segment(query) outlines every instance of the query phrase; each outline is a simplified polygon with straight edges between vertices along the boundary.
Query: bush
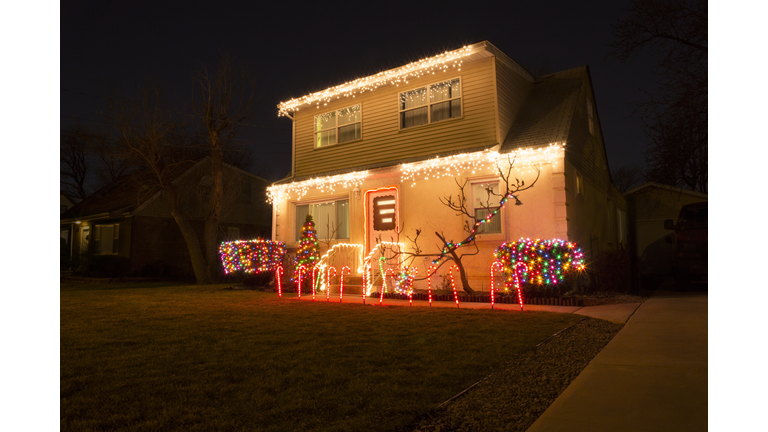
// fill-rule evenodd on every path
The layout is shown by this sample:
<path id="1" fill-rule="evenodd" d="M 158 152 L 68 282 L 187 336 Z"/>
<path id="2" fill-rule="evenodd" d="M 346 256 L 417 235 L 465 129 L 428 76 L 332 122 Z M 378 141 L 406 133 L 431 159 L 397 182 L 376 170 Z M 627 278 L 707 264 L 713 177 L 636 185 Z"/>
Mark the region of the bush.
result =
<path id="1" fill-rule="evenodd" d="M 87 266 L 85 270 L 85 276 L 107 278 L 123 278 L 128 274 L 130 267 L 130 260 L 126 257 L 114 255 L 94 255 L 89 258 Z"/>
<path id="2" fill-rule="evenodd" d="M 243 278 L 243 285 L 245 286 L 264 287 L 268 286 L 274 277 L 274 272 L 261 272 L 259 273 L 246 273 Z"/>

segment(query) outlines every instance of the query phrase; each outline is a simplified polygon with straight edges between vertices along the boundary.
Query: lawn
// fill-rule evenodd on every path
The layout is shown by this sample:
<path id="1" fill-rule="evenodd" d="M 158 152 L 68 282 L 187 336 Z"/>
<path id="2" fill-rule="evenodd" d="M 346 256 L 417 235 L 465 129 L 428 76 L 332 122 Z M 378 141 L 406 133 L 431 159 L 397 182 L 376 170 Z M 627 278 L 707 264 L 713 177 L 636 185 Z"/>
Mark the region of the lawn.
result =
<path id="1" fill-rule="evenodd" d="M 60 430 L 84 431 L 95 430 L 285 431 L 292 430 L 384 431 L 402 429 L 414 424 L 423 414 L 553 334 L 581 319 L 569 314 L 413 307 L 387 307 L 303 301 L 255 291 L 223 290 L 223 286 L 170 286 L 162 284 L 116 284 L 100 285 L 61 285 Z"/>

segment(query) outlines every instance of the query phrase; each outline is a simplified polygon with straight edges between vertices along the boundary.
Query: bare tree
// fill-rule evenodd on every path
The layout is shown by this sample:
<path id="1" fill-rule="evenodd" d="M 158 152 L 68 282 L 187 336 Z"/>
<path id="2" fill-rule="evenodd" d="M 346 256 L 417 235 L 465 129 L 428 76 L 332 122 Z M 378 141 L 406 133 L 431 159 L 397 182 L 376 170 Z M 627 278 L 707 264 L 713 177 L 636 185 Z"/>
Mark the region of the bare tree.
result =
<path id="1" fill-rule="evenodd" d="M 479 254 L 479 249 L 475 240 L 482 235 L 482 225 L 491 221 L 498 216 L 501 210 L 506 204 L 508 200 L 514 200 L 515 205 L 522 205 L 518 194 L 535 186 L 541 171 L 537 170 L 536 177 L 533 182 L 526 186 L 525 181 L 512 177 L 511 173 L 514 166 L 514 160 L 508 159 L 508 166 L 505 172 L 501 167 L 497 167 L 503 191 L 494 192 L 492 188 L 486 188 L 486 199 L 483 207 L 488 212 L 485 217 L 479 218 L 467 207 L 467 195 L 465 191 L 468 181 L 461 183 L 454 178 L 460 192 L 455 196 L 439 197 L 440 202 L 464 220 L 464 230 L 467 235 L 462 240 L 457 242 L 452 239 L 447 239 L 444 232 L 438 231 L 434 233 L 440 242 L 437 253 L 425 253 L 418 243 L 422 230 L 416 229 L 414 238 L 406 236 L 412 246 L 412 251 L 391 250 L 391 260 L 402 260 L 407 267 L 418 258 L 431 259 L 436 268 L 432 274 L 427 274 L 414 280 L 423 280 L 430 276 L 445 264 L 451 262 L 458 266 L 463 290 L 470 295 L 474 295 L 475 291 L 470 286 L 462 260 L 464 257 Z M 384 250 L 389 246 L 380 245 Z M 460 249 L 467 249 L 467 252 L 461 252 Z M 398 237 L 403 231 L 398 231 Z"/>
<path id="2" fill-rule="evenodd" d="M 225 196 L 226 181 L 223 167 L 225 156 L 225 151 L 235 145 L 236 134 L 247 117 L 255 92 L 255 81 L 250 79 L 245 71 L 235 71 L 229 58 L 224 56 L 218 70 L 212 75 L 205 67 L 197 74 L 195 87 L 197 91 L 193 92 L 193 106 L 205 129 L 211 162 L 211 184 L 205 218 L 204 237 L 206 256 L 212 273 L 218 258 L 218 245 L 219 221 L 226 207 Z"/>
<path id="3" fill-rule="evenodd" d="M 650 180 L 703 192 L 707 192 L 708 170 L 707 162 L 708 142 L 708 9 L 707 2 L 688 0 L 634 0 L 628 10 L 629 18 L 618 21 L 613 27 L 614 42 L 609 57 L 623 62 L 641 52 L 648 52 L 657 56 L 658 60 L 653 72 L 658 76 L 659 92 L 638 104 L 644 111 L 645 132 L 651 141 L 645 155 L 648 166 L 647 176 Z"/>
<path id="4" fill-rule="evenodd" d="M 71 130 L 61 132 L 60 137 L 60 180 L 61 188 L 70 195 L 84 199 L 91 193 L 92 189 L 89 179 L 89 159 L 91 152 L 88 133 L 82 125 L 78 125 Z"/>
<path id="5" fill-rule="evenodd" d="M 614 183 L 620 192 L 625 192 L 640 185 L 644 182 L 645 175 L 641 167 L 634 165 L 625 165 L 611 171 L 611 176 Z"/>

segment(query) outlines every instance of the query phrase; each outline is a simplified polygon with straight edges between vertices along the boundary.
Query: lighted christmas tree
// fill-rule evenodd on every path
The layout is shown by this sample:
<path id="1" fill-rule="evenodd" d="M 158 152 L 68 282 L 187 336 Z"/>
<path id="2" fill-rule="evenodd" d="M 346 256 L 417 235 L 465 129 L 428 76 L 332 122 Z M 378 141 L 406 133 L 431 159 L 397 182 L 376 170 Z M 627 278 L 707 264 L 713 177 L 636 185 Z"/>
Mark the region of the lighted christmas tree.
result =
<path id="1" fill-rule="evenodd" d="M 317 238 L 317 233 L 315 229 L 313 219 L 311 215 L 307 215 L 301 230 L 301 234 L 299 248 L 296 255 L 295 262 L 296 271 L 298 271 L 299 267 L 304 266 L 305 270 L 304 275 L 310 274 L 312 269 L 319 260 L 319 246 Z M 307 281 L 311 278 L 305 276 L 303 280 Z M 309 283 L 305 285 L 312 287 Z"/>

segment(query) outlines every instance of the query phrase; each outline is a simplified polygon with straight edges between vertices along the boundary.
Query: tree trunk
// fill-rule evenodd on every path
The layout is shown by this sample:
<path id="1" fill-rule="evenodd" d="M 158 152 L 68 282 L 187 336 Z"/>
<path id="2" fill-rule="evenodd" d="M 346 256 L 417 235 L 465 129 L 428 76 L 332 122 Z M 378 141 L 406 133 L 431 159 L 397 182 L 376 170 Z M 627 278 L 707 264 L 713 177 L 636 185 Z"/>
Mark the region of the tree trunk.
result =
<path id="1" fill-rule="evenodd" d="M 212 185 L 208 204 L 209 206 L 204 228 L 204 239 L 207 262 L 208 262 L 209 273 L 213 279 L 218 279 L 218 241 L 219 221 L 222 209 L 224 192 L 223 177 L 223 152 L 221 147 L 218 142 L 218 135 L 214 132 L 211 136 L 211 175 Z"/>
<path id="2" fill-rule="evenodd" d="M 206 260 L 198 238 L 191 224 L 180 208 L 178 201 L 178 197 L 175 190 L 168 187 L 163 187 L 165 193 L 171 207 L 171 213 L 175 220 L 186 242 L 197 284 L 202 285 L 211 283 L 211 279 L 208 264 Z"/>

